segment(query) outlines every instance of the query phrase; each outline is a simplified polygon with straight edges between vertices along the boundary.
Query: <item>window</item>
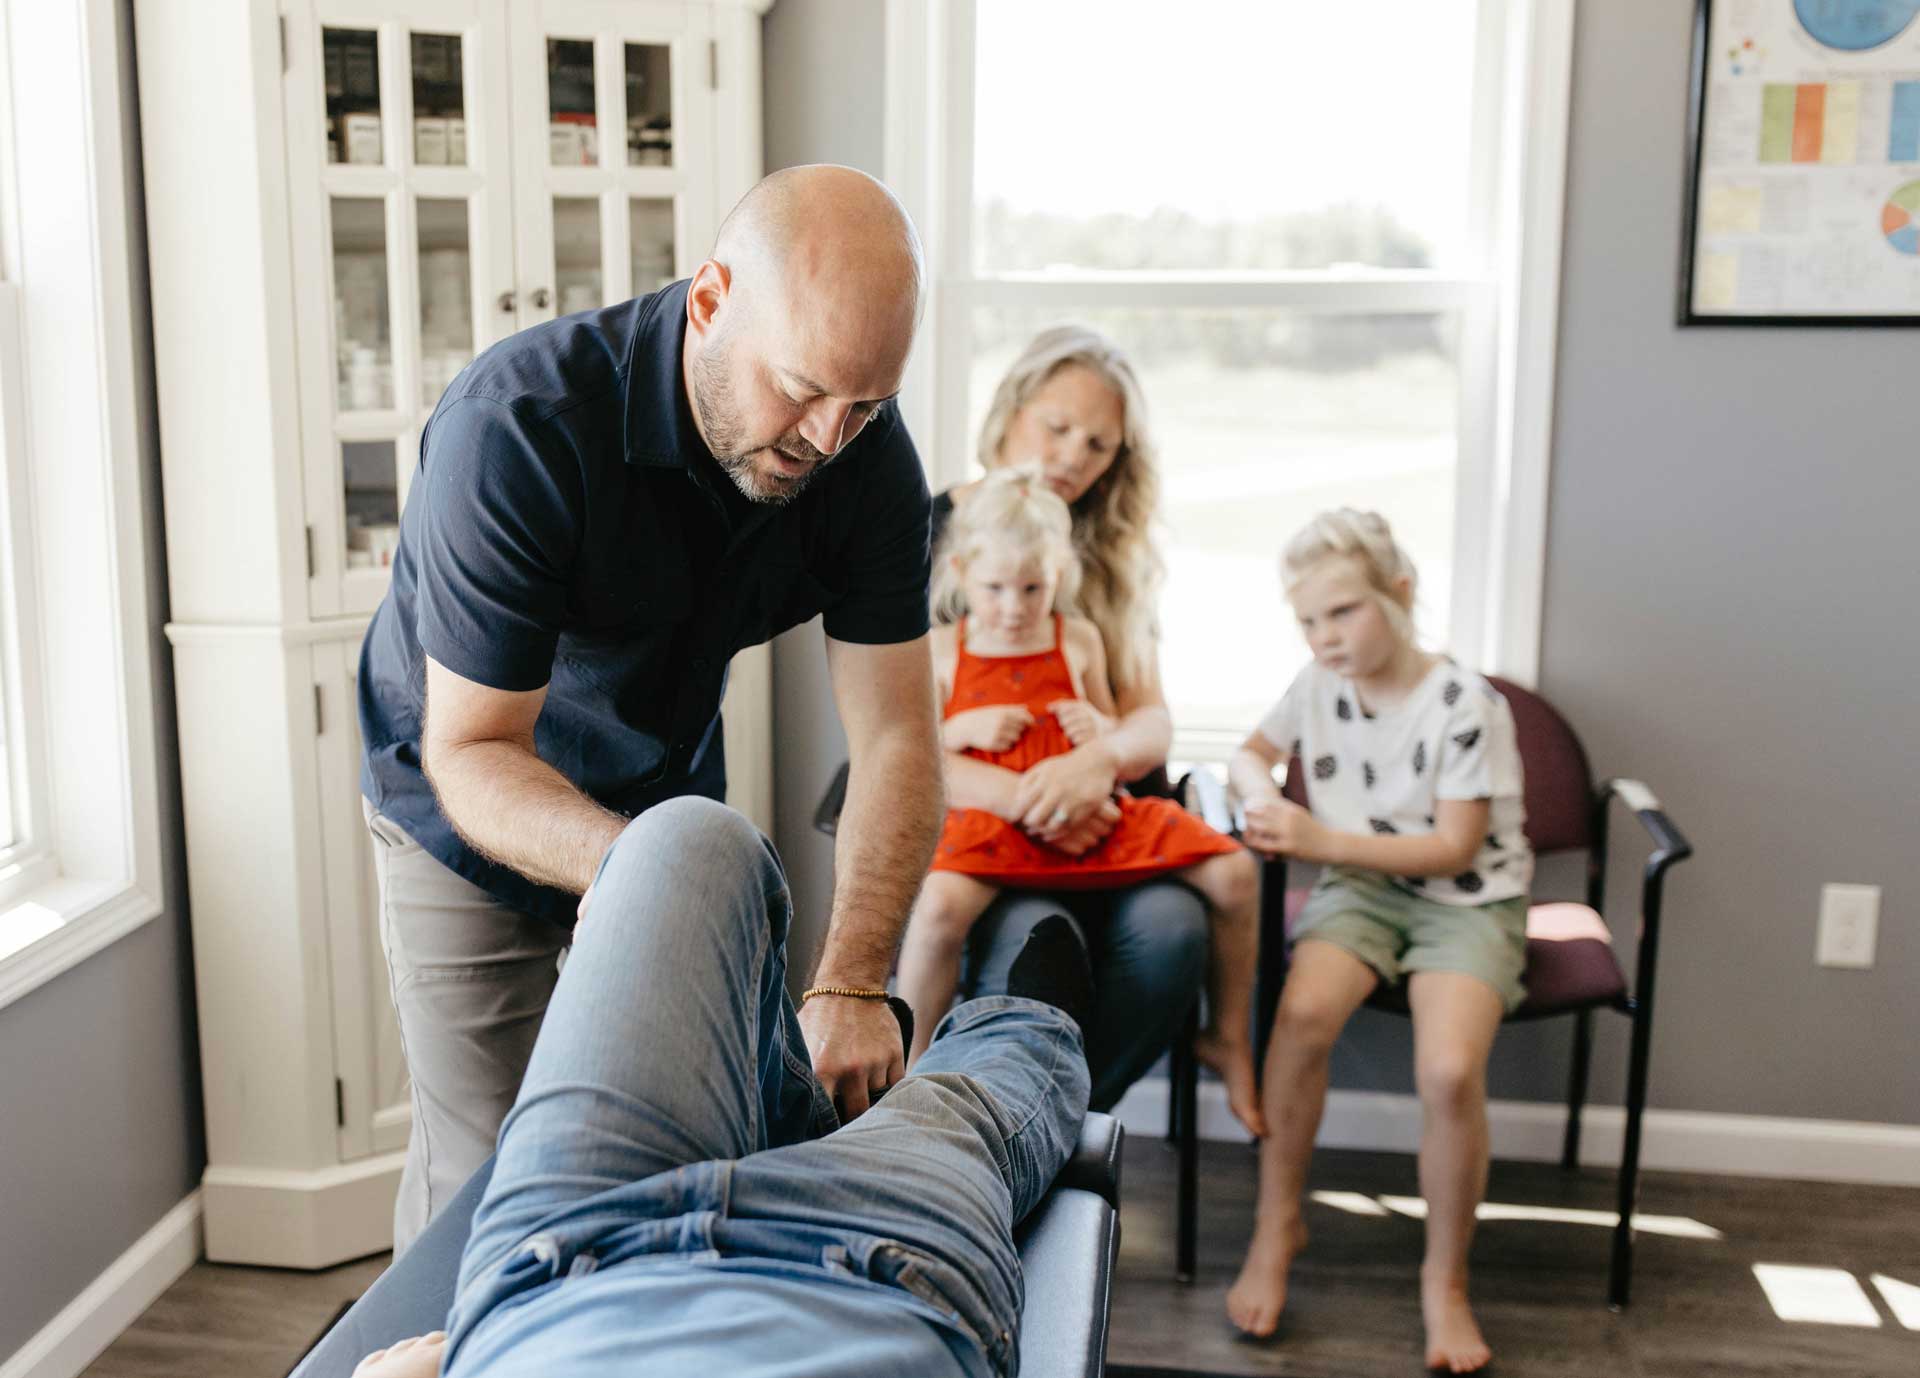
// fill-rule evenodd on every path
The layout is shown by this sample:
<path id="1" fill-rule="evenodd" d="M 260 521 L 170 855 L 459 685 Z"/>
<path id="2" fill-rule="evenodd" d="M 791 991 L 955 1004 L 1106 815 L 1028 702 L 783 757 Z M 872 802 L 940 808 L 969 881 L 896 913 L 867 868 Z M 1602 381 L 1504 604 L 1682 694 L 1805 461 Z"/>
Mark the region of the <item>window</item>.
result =
<path id="1" fill-rule="evenodd" d="M 1115 0 L 1098 10 L 997 0 L 895 0 L 888 9 L 888 175 L 928 238 L 934 299 L 903 403 L 940 487 L 968 477 L 981 416 L 1005 367 L 1038 329 L 1068 319 L 1095 326 L 1126 348 L 1141 375 L 1161 456 L 1168 579 L 1161 605 L 1163 667 L 1182 759 L 1222 759 L 1307 659 L 1278 589 L 1276 555 L 1287 536 L 1318 509 L 1349 504 L 1385 513 L 1419 566 L 1422 633 L 1483 667 L 1530 682 L 1534 671 L 1570 9 L 1570 0 L 1389 0 L 1366 6 Z"/>
<path id="2" fill-rule="evenodd" d="M 161 912 L 157 791 L 137 375 L 143 323 L 138 315 L 124 129 L 133 81 L 115 0 L 49 6 L 6 0 L 0 31 L 0 759 L 0 1005 L 6 1004 Z"/>

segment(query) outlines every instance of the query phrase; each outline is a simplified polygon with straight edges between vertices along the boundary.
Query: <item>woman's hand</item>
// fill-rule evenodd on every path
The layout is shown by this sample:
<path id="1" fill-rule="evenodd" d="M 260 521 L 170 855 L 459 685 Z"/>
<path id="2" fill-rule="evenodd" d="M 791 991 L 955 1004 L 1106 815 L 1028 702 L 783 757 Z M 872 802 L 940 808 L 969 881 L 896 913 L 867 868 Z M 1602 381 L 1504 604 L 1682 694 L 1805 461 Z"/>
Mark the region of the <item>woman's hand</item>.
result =
<path id="1" fill-rule="evenodd" d="M 1010 749 L 1035 722 L 1033 715 L 1022 705 L 994 705 L 956 713 L 941 724 L 943 746 L 950 751 L 964 751 L 971 748 L 996 753 Z"/>
<path id="2" fill-rule="evenodd" d="M 1048 709 L 1056 718 L 1072 744 L 1077 747 L 1085 744 L 1112 731 L 1117 724 L 1116 720 L 1082 699 L 1061 699 L 1048 705 Z"/>
<path id="3" fill-rule="evenodd" d="M 1078 747 L 1071 752 L 1036 763 L 1021 775 L 1014 796 L 1014 814 L 1010 820 L 1040 841 L 1051 843 L 1112 798 L 1118 780 L 1112 762 L 1101 753 Z"/>
<path id="4" fill-rule="evenodd" d="M 1269 857 L 1295 859 L 1308 862 L 1325 863 L 1334 861 L 1332 844 L 1337 834 L 1315 819 L 1309 811 L 1284 798 L 1276 797 L 1246 805 L 1243 840 L 1251 849 Z"/>

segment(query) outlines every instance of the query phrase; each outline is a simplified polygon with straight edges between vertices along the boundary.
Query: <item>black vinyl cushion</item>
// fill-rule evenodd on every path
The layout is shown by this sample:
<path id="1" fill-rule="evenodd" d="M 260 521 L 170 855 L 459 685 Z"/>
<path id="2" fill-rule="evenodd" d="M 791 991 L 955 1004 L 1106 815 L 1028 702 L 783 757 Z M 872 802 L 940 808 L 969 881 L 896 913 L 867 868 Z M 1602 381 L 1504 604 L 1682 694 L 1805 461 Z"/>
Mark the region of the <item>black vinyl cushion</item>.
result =
<path id="1" fill-rule="evenodd" d="M 1022 1378 L 1098 1378 L 1104 1371 L 1110 1294 L 1118 1244 L 1118 1204 L 1121 1127 L 1110 1115 L 1088 1114 L 1079 1144 L 1049 1193 L 1015 1232 L 1027 1286 L 1019 1349 Z M 289 1378 L 348 1378 L 361 1358 L 398 1340 L 443 1328 L 452 1304 L 461 1253 L 492 1170 L 491 1158 L 462 1188 L 451 1203 L 315 1346 Z M 822 1373 L 832 1373 L 832 1355 L 823 1355 Z M 725 1369 L 716 1355 L 716 1373 Z"/>

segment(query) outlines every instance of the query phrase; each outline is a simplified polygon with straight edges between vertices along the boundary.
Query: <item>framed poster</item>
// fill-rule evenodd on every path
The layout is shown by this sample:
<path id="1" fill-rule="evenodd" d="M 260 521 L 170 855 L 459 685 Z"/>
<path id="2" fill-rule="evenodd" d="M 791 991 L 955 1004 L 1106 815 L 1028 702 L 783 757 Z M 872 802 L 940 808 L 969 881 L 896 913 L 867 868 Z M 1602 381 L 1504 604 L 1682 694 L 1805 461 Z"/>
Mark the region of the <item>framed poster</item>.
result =
<path id="1" fill-rule="evenodd" d="M 1920 325 L 1920 0 L 1697 0 L 1689 123 L 1689 163 L 1678 306 L 1681 325 Z"/>

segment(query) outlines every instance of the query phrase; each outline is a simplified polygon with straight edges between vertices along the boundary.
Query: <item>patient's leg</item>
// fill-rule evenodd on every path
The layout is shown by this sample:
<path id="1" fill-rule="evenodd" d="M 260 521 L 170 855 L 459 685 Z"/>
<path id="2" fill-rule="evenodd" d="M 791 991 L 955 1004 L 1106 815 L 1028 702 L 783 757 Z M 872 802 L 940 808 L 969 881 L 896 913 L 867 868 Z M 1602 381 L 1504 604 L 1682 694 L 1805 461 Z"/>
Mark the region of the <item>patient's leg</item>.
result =
<path id="1" fill-rule="evenodd" d="M 596 880 L 588 913 L 555 991 L 513 1109 L 503 1125 L 493 1177 L 476 1217 L 461 1269 L 461 1287 L 554 1215 L 598 1193 L 691 1163 L 737 1157 L 832 1128 L 831 1108 L 805 1070 L 809 1064 L 784 987 L 783 943 L 791 911 L 785 881 L 773 849 L 741 815 L 707 799 L 683 798 L 661 804 L 633 821 L 610 851 Z"/>

